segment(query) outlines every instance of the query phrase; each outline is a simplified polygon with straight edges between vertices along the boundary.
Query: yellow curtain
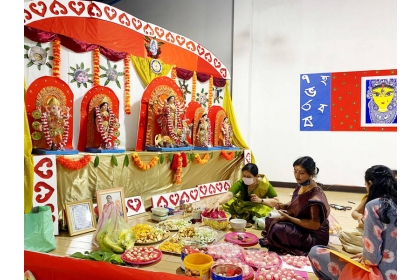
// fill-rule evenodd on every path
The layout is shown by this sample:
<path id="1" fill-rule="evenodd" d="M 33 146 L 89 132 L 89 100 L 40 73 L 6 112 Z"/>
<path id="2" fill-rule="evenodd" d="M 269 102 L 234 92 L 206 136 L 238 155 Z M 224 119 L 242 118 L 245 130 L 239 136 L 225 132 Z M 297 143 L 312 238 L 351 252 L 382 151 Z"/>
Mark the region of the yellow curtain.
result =
<path id="1" fill-rule="evenodd" d="M 152 71 L 150 65 L 152 58 L 144 58 L 131 55 L 131 61 L 133 65 L 134 68 L 138 74 L 145 86 L 147 86 L 154 78 L 162 76 L 167 76 L 170 71 L 171 71 L 172 65 L 166 64 L 159 60 L 161 62 L 162 66 L 162 70 L 160 74 L 157 74 Z"/>
<path id="2" fill-rule="evenodd" d="M 223 103 L 223 107 L 226 112 L 228 118 L 229 118 L 232 128 L 233 132 L 232 143 L 237 147 L 244 149 L 250 149 L 243 138 L 240 132 L 236 119 L 231 99 L 229 87 L 229 83 L 230 82 L 226 81 Z M 255 164 L 255 159 L 252 150 L 251 151 L 251 162 Z"/>
<path id="3" fill-rule="evenodd" d="M 24 214 L 30 213 L 32 208 L 34 177 L 34 161 L 32 153 L 32 144 L 30 132 L 29 125 L 27 117 L 26 107 L 24 103 Z M 24 97 L 26 94 L 26 80 L 24 83 Z"/>

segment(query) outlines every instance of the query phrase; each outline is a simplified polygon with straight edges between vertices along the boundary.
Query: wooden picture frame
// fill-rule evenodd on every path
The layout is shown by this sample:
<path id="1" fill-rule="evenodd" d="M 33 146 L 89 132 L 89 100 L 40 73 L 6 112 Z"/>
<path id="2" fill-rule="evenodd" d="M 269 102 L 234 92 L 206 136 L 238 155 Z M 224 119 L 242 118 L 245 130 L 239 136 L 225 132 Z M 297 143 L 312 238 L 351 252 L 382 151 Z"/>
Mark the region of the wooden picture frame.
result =
<path id="1" fill-rule="evenodd" d="M 69 235 L 72 236 L 89 232 L 96 230 L 96 219 L 93 208 L 93 204 L 91 199 L 90 199 L 80 201 L 67 203 L 65 204 L 67 221 L 68 225 Z"/>
<path id="2" fill-rule="evenodd" d="M 103 190 L 99 190 L 96 192 L 97 204 L 99 216 L 100 219 L 105 204 L 110 203 L 115 203 L 120 209 L 120 215 L 127 223 L 128 221 L 127 212 L 125 200 L 124 190 L 121 186 L 120 188 L 115 188 Z M 109 195 L 111 197 L 110 201 L 106 200 Z"/>

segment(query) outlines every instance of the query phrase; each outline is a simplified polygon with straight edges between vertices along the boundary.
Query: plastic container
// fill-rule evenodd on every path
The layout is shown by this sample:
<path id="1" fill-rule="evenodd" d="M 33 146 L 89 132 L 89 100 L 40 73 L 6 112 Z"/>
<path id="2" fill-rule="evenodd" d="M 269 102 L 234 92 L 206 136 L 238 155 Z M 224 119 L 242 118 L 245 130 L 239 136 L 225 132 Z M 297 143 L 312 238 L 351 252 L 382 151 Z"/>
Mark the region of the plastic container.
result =
<path id="1" fill-rule="evenodd" d="M 230 222 L 230 224 L 233 230 L 236 231 L 243 231 L 245 229 L 247 222 L 245 219 L 231 219 Z"/>
<path id="2" fill-rule="evenodd" d="M 220 265 L 216 265 L 211 268 L 211 279 L 214 280 L 242 280 L 242 268 L 236 265 L 230 264 L 218 264 Z"/>
<path id="3" fill-rule="evenodd" d="M 222 230 L 226 228 L 228 226 L 230 217 L 231 217 L 231 214 L 226 212 L 226 218 L 222 218 L 214 219 L 206 217 L 205 217 L 201 215 L 203 224 L 211 227 L 217 230 Z"/>
<path id="4" fill-rule="evenodd" d="M 187 276 L 197 278 L 203 280 L 209 280 L 210 278 L 210 270 L 213 264 L 213 258 L 210 256 L 206 254 L 202 253 L 194 253 L 196 254 L 191 254 L 187 255 L 184 259 L 185 273 Z"/>
<path id="5" fill-rule="evenodd" d="M 185 267 L 184 262 L 185 257 L 189 255 L 189 254 L 202 253 L 206 253 L 207 251 L 207 247 L 202 245 L 185 245 L 181 250 L 181 257 L 180 266 L 182 271 L 185 271 Z"/>
<path id="6" fill-rule="evenodd" d="M 166 220 L 168 217 L 168 215 L 164 216 L 158 216 L 152 213 L 151 214 L 151 218 L 153 221 L 160 222 Z"/>
<path id="7" fill-rule="evenodd" d="M 152 213 L 157 216 L 167 216 L 169 212 L 169 209 L 161 207 L 153 207 L 155 208 L 151 208 Z"/>

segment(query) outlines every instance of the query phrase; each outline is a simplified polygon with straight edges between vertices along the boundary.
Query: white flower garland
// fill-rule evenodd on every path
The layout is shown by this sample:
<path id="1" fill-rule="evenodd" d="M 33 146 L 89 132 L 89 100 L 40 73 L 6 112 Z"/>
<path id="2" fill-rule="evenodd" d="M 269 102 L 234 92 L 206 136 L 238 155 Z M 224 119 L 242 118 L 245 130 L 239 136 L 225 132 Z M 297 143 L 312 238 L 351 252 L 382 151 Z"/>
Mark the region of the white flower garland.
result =
<path id="1" fill-rule="evenodd" d="M 97 123 L 101 137 L 102 140 L 105 144 L 105 148 L 110 148 L 112 143 L 111 143 L 113 136 L 113 135 L 115 116 L 111 108 L 107 109 L 109 110 L 109 119 L 108 130 L 108 134 L 106 137 L 105 132 L 105 128 L 104 128 L 101 114 L 100 110 L 98 106 L 96 106 L 95 109 L 97 121 Z"/>
<path id="2" fill-rule="evenodd" d="M 53 143 L 49 131 L 49 127 L 47 113 L 43 112 L 41 116 L 41 118 L 42 130 L 46 141 L 47 149 L 51 149 Z M 60 143 L 56 143 L 58 144 L 58 150 L 63 150 L 66 145 L 68 139 L 69 121 L 68 123 L 67 117 L 63 116 L 64 125 L 63 128 L 64 128 L 62 141 Z"/>

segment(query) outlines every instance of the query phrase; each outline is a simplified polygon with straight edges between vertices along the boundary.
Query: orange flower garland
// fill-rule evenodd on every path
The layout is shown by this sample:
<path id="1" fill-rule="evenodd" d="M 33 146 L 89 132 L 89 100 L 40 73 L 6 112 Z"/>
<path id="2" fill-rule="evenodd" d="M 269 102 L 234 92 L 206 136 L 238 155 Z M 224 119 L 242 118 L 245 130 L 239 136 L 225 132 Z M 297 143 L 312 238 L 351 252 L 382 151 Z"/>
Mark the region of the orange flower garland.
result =
<path id="1" fill-rule="evenodd" d="M 60 78 L 60 64 L 61 60 L 60 55 L 60 50 L 61 42 L 59 37 L 55 37 L 57 38 L 53 41 L 53 70 L 52 68 L 53 76 L 59 78 Z"/>
<path id="2" fill-rule="evenodd" d="M 124 89 L 125 95 L 125 104 L 124 109 L 125 107 L 125 113 L 129 115 L 131 112 L 130 92 L 130 64 L 129 66 L 130 60 L 130 55 L 129 57 L 128 53 L 124 59 L 124 68 L 125 86 L 124 84 L 125 90 Z"/>
<path id="3" fill-rule="evenodd" d="M 204 159 L 201 159 L 199 154 L 194 154 L 194 158 L 196 163 L 202 164 L 206 164 L 208 162 L 209 158 L 209 155 L 210 154 L 206 153 L 203 158 Z"/>
<path id="4" fill-rule="evenodd" d="M 94 62 L 93 68 L 93 72 L 94 76 L 93 81 L 93 85 L 95 86 L 99 85 L 100 82 L 99 73 L 100 72 L 99 67 L 100 53 L 99 48 L 95 48 L 93 52 L 93 64 Z"/>
<path id="5" fill-rule="evenodd" d="M 177 184 L 181 184 L 182 180 L 181 182 L 182 174 L 182 166 L 183 158 L 180 153 L 179 155 L 178 153 L 178 166 L 176 170 L 175 177 L 175 183 Z"/>
<path id="6" fill-rule="evenodd" d="M 176 68 L 174 65 L 171 71 L 171 77 L 174 82 L 176 82 L 177 75 Z"/>
<path id="7" fill-rule="evenodd" d="M 134 161 L 137 166 L 138 167 L 143 170 L 148 170 L 154 167 L 157 163 L 159 159 L 160 158 L 156 156 L 152 158 L 148 164 L 146 164 L 143 162 L 142 162 L 140 158 L 136 152 L 135 151 L 132 155 L 132 157 Z"/>
<path id="8" fill-rule="evenodd" d="M 222 149 L 221 154 L 226 160 L 230 160 L 234 158 L 235 154 L 232 150 L 230 153 L 227 153 L 224 149 L 223 151 Z"/>
<path id="9" fill-rule="evenodd" d="M 64 167 L 68 169 L 74 170 L 78 170 L 85 167 L 90 161 L 91 160 L 91 156 L 89 155 L 84 155 L 83 157 L 77 160 L 73 160 L 66 158 L 63 156 L 58 156 L 57 158 L 57 162 L 58 162 Z"/>
<path id="10" fill-rule="evenodd" d="M 196 99 L 196 89 L 197 75 L 195 71 L 194 71 L 193 75 L 192 88 L 192 92 L 191 101 L 195 101 Z"/>
<path id="11" fill-rule="evenodd" d="M 209 87 L 208 91 L 209 93 L 208 100 L 208 107 L 210 108 L 212 106 L 213 98 L 213 77 L 211 74 L 209 81 Z"/>

